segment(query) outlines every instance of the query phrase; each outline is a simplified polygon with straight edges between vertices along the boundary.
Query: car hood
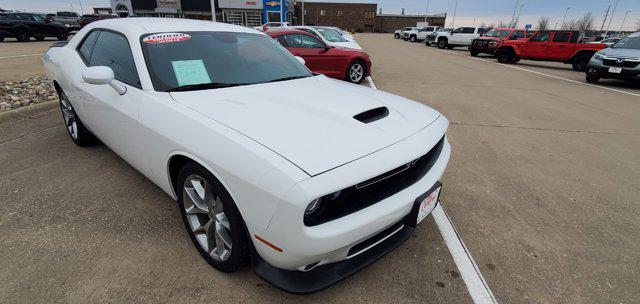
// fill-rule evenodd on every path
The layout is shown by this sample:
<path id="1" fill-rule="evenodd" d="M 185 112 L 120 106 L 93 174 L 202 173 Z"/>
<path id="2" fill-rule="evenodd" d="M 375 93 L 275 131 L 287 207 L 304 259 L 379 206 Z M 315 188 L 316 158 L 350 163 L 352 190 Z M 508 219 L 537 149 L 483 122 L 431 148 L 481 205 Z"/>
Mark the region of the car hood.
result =
<path id="1" fill-rule="evenodd" d="M 412 135 L 434 122 L 441 115 L 437 111 L 418 103 L 398 96 L 332 79 L 322 76 L 316 76 L 296 80 L 210 90 L 170 93 L 174 100 L 245 135 L 285 158 L 311 176 L 330 170 L 385 148 Z M 386 107 L 389 113 L 386 117 L 367 123 L 354 119 L 355 115 L 380 107 Z"/>
<path id="2" fill-rule="evenodd" d="M 607 48 L 600 51 L 599 50 L 599 54 L 600 54 L 611 57 L 633 58 L 640 58 L 640 50 L 636 49 L 632 49 L 612 48 Z"/>
<path id="3" fill-rule="evenodd" d="M 362 50 L 361 46 L 358 43 L 354 42 L 350 42 L 346 41 L 348 42 L 329 42 L 328 44 L 335 47 L 349 48 L 358 50 Z"/>

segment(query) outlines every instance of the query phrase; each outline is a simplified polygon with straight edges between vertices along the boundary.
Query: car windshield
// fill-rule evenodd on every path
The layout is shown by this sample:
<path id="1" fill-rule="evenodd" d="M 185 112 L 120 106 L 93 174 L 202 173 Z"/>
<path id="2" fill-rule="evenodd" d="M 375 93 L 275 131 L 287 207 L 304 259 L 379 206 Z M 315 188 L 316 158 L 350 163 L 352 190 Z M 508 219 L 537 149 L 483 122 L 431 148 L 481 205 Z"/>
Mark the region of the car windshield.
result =
<path id="1" fill-rule="evenodd" d="M 325 28 L 316 28 L 316 29 L 327 41 L 332 42 L 346 42 L 348 41 L 335 31 L 336 30 Z"/>
<path id="2" fill-rule="evenodd" d="M 505 38 L 509 35 L 510 31 L 508 30 L 499 30 L 493 29 L 484 34 L 484 36 L 489 37 L 494 37 Z"/>
<path id="3" fill-rule="evenodd" d="M 309 77 L 313 74 L 292 55 L 273 39 L 265 35 L 249 33 L 225 32 L 207 32 L 160 33 L 146 34 L 141 37 L 141 43 L 147 67 L 154 87 L 156 91 L 183 91 L 208 89 L 264 83 Z"/>
<path id="4" fill-rule="evenodd" d="M 640 35 L 635 35 L 631 36 L 631 35 L 620 39 L 619 41 L 612 46 L 612 48 L 625 49 L 640 49 Z"/>

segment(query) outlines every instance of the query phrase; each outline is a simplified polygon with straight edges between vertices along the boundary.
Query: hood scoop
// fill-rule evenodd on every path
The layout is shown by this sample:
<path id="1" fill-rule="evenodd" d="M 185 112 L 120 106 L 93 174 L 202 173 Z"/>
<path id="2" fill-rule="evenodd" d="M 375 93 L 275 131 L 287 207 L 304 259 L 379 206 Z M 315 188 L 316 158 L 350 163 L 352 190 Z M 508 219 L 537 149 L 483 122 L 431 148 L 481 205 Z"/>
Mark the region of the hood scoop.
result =
<path id="1" fill-rule="evenodd" d="M 383 107 L 374 108 L 355 115 L 352 117 L 355 119 L 366 124 L 382 119 L 388 116 L 389 112 L 388 108 L 383 106 Z"/>

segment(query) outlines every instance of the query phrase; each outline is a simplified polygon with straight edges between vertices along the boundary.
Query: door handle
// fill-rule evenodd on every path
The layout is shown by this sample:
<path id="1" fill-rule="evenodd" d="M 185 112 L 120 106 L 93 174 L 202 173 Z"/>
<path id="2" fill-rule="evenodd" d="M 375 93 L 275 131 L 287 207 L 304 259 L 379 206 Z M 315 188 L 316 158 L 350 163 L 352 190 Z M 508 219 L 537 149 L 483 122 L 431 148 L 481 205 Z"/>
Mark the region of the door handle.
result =
<path id="1" fill-rule="evenodd" d="M 557 47 L 561 48 L 565 48 L 565 46 L 564 45 L 560 45 Z"/>

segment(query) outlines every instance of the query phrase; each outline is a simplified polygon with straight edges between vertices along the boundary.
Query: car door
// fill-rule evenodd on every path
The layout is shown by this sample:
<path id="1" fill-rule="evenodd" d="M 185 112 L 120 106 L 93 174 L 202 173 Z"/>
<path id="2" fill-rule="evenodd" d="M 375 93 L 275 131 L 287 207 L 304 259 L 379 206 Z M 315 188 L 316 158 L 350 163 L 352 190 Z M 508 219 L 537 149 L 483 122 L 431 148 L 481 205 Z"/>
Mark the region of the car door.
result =
<path id="1" fill-rule="evenodd" d="M 299 56 L 306 60 L 306 66 L 314 72 L 324 74 L 331 77 L 336 77 L 336 75 L 340 75 L 344 72 L 339 63 L 339 56 L 334 55 L 331 51 L 325 44 L 314 36 L 302 34 L 289 34 L 284 35 L 290 52 L 296 56 Z"/>
<path id="2" fill-rule="evenodd" d="M 48 35 L 55 34 L 51 32 L 51 28 L 52 28 L 46 21 L 43 17 L 33 14 L 35 15 L 30 15 L 30 16 L 33 21 L 33 25 L 35 29 L 36 27 L 36 32 L 41 35 Z"/>
<path id="3" fill-rule="evenodd" d="M 550 42 L 549 41 L 551 33 L 549 32 L 539 32 L 530 39 L 528 43 L 523 44 L 520 49 L 521 51 L 521 56 L 531 58 L 544 58 L 547 52 L 547 48 Z"/>
<path id="4" fill-rule="evenodd" d="M 145 157 L 143 153 L 143 143 L 138 118 L 140 106 L 144 99 L 144 93 L 141 88 L 135 63 L 128 40 L 123 34 L 106 30 L 95 30 L 89 33 L 79 46 L 78 52 L 86 66 L 107 66 L 113 70 L 116 82 L 126 87 L 126 93 L 121 95 L 108 85 L 97 85 L 89 84 L 79 79 L 77 81 L 82 99 L 83 118 L 90 126 L 93 133 L 104 143 L 120 156 L 141 172 L 148 172 Z"/>
<path id="5" fill-rule="evenodd" d="M 570 41 L 571 36 L 573 32 L 567 31 L 569 32 L 554 32 L 550 40 L 550 42 L 547 48 L 547 56 L 549 59 L 562 60 L 566 59 L 572 54 L 573 50 L 573 45 Z"/>

